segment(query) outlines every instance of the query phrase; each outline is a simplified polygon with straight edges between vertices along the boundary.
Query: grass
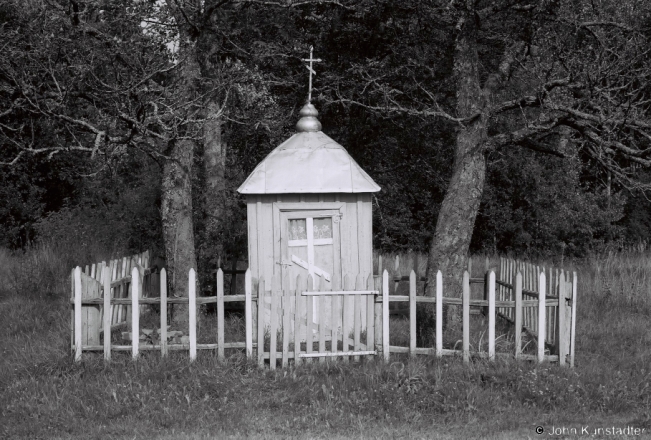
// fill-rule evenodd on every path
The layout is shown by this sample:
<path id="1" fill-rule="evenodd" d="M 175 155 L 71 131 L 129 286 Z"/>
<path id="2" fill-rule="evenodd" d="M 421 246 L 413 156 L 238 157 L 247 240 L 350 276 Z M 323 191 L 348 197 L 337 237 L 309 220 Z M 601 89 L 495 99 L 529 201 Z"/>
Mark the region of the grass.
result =
<path id="1" fill-rule="evenodd" d="M 66 268 L 56 271 L 56 259 L 0 251 L 0 330 L 3 337 L 0 346 L 0 439 L 71 438 L 88 439 L 147 438 L 176 439 L 221 438 L 464 438 L 511 439 L 545 438 L 534 433 L 535 426 L 565 428 L 631 426 L 646 430 L 644 435 L 630 438 L 651 438 L 651 300 L 651 266 L 648 255 L 613 254 L 579 265 L 579 298 L 575 370 L 510 360 L 476 361 L 466 367 L 457 359 L 420 357 L 415 360 L 394 356 L 388 366 L 380 362 L 314 364 L 277 371 L 260 370 L 237 352 L 222 364 L 209 352 L 200 352 L 197 361 L 190 365 L 186 353 L 173 353 L 165 361 L 156 353 L 144 353 L 136 363 L 125 353 L 114 353 L 112 362 L 105 364 L 100 355 L 85 354 L 83 363 L 72 363 L 68 347 L 70 335 Z M 30 275 L 51 271 L 49 284 L 18 276 L 28 260 Z M 508 331 L 501 340 L 508 350 Z M 402 324 L 397 320 L 391 323 L 397 331 Z"/>

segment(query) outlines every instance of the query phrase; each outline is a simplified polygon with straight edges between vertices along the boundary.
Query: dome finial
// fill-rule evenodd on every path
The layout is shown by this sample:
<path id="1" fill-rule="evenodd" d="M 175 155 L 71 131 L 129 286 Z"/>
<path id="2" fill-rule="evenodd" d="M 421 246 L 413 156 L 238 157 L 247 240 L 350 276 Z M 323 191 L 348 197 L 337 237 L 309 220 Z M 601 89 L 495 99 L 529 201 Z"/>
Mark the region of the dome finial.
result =
<path id="1" fill-rule="evenodd" d="M 317 118 L 318 112 L 314 106 L 309 102 L 303 106 L 299 113 L 301 117 L 297 123 L 296 128 L 298 132 L 316 132 L 321 131 L 322 126 L 320 122 Z"/>

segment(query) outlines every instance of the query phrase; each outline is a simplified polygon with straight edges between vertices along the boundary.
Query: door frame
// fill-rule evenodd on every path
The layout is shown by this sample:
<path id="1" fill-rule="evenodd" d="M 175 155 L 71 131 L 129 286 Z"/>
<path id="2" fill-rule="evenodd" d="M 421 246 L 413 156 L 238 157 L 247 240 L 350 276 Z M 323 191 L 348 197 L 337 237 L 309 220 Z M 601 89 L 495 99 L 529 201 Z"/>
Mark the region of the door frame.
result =
<path id="1" fill-rule="evenodd" d="M 289 289 L 294 284 L 295 280 L 290 281 L 290 286 L 284 286 L 282 263 L 288 262 L 288 221 L 293 218 L 318 217 L 331 217 L 333 226 L 333 252 L 334 258 L 332 280 L 331 284 L 333 289 L 341 289 L 342 269 L 341 242 L 340 224 L 345 214 L 345 202 L 314 202 L 298 203 L 274 202 L 272 206 L 274 219 L 274 274 L 277 274 L 278 285 L 273 287 L 277 289 Z"/>

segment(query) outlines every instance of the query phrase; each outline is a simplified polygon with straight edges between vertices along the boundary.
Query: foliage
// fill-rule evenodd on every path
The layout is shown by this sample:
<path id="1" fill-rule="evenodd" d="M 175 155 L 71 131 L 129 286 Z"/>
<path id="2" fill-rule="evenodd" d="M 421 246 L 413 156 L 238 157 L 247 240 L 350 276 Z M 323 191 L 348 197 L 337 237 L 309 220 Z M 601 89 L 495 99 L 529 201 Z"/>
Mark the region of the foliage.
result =
<path id="1" fill-rule="evenodd" d="M 457 20 L 465 13 L 460 2 L 300 2 L 293 5 L 258 1 L 206 2 L 206 8 L 195 10 L 192 2 L 185 3 L 188 21 L 175 21 L 173 3 L 104 0 L 100 2 L 4 2 L 0 7 L 5 56 L 0 61 L 0 161 L 14 164 L 0 169 L 0 243 L 18 248 L 40 236 L 85 237 L 81 243 L 95 241 L 106 255 L 160 245 L 158 166 L 165 163 L 171 140 L 191 138 L 197 142 L 193 195 L 196 244 L 202 273 L 210 273 L 219 258 L 246 257 L 245 209 L 235 190 L 264 156 L 293 132 L 298 107 L 305 98 L 307 73 L 302 61 L 314 44 L 317 63 L 313 97 L 326 133 L 342 144 L 383 189 L 374 199 L 374 246 L 385 251 L 425 250 L 429 244 L 453 168 L 455 138 L 464 122 L 455 117 L 456 79 L 453 67 Z M 649 184 L 640 167 L 647 163 L 646 108 L 648 64 L 645 56 L 649 10 L 644 2 L 629 0 L 625 9 L 612 2 L 541 2 L 532 9 L 522 2 L 478 2 L 480 26 L 478 37 L 481 82 L 487 81 L 506 53 L 517 48 L 511 75 L 497 88 L 489 109 L 488 177 L 471 249 L 548 256 L 553 254 L 584 255 L 606 243 L 637 242 L 648 238 L 647 201 L 640 190 L 628 193 L 626 187 Z M 200 126 L 205 117 L 206 103 L 217 104 L 223 123 L 225 162 L 224 190 L 218 195 L 225 214 L 217 221 L 206 212 Z M 201 71 L 194 96 L 182 96 L 183 79 L 176 75 L 186 61 L 170 48 L 186 25 L 191 27 Z M 613 25 L 601 21 L 610 13 Z"/>
<path id="2" fill-rule="evenodd" d="M 622 229 L 615 224 L 622 218 L 625 199 L 622 194 L 616 193 L 608 198 L 604 190 L 582 184 L 580 177 L 581 164 L 578 158 L 566 158 L 546 157 L 542 154 L 523 149 L 516 149 L 508 154 L 496 153 L 490 162 L 488 184 L 475 228 L 472 245 L 475 250 L 493 253 L 508 253 L 520 256 L 550 257 L 555 255 L 584 256 L 591 252 L 600 250 L 605 243 L 615 242 L 622 239 Z"/>

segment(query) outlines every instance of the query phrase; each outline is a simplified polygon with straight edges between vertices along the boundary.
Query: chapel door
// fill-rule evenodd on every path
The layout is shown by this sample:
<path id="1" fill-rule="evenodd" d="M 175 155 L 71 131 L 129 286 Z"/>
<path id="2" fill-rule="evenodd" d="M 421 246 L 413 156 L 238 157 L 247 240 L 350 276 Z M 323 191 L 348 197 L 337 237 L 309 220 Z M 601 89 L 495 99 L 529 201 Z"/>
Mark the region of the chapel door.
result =
<path id="1" fill-rule="evenodd" d="M 281 237 L 282 262 L 281 281 L 283 290 L 296 288 L 297 277 L 301 274 L 304 280 L 311 274 L 313 281 L 312 290 L 319 291 L 341 290 L 341 266 L 340 223 L 341 214 L 339 210 L 320 210 L 316 211 L 295 211 L 283 212 L 281 219 L 282 224 Z M 324 317 L 324 324 L 329 328 L 331 322 L 332 308 L 332 298 L 328 296 L 314 297 L 312 303 L 313 323 L 320 324 L 320 316 Z M 300 318 L 301 339 L 306 340 L 304 335 L 307 315 L 306 304 L 301 302 L 296 313 Z"/>
<path id="2" fill-rule="evenodd" d="M 336 290 L 341 289 L 341 264 L 339 222 L 340 214 L 338 210 L 323 210 L 319 211 L 299 211 L 283 213 L 283 229 L 281 233 L 282 265 L 282 289 L 294 289 L 296 280 L 299 274 L 306 278 L 310 274 L 313 279 L 313 290 Z M 285 275 L 289 275 L 289 286 L 285 286 Z"/>

